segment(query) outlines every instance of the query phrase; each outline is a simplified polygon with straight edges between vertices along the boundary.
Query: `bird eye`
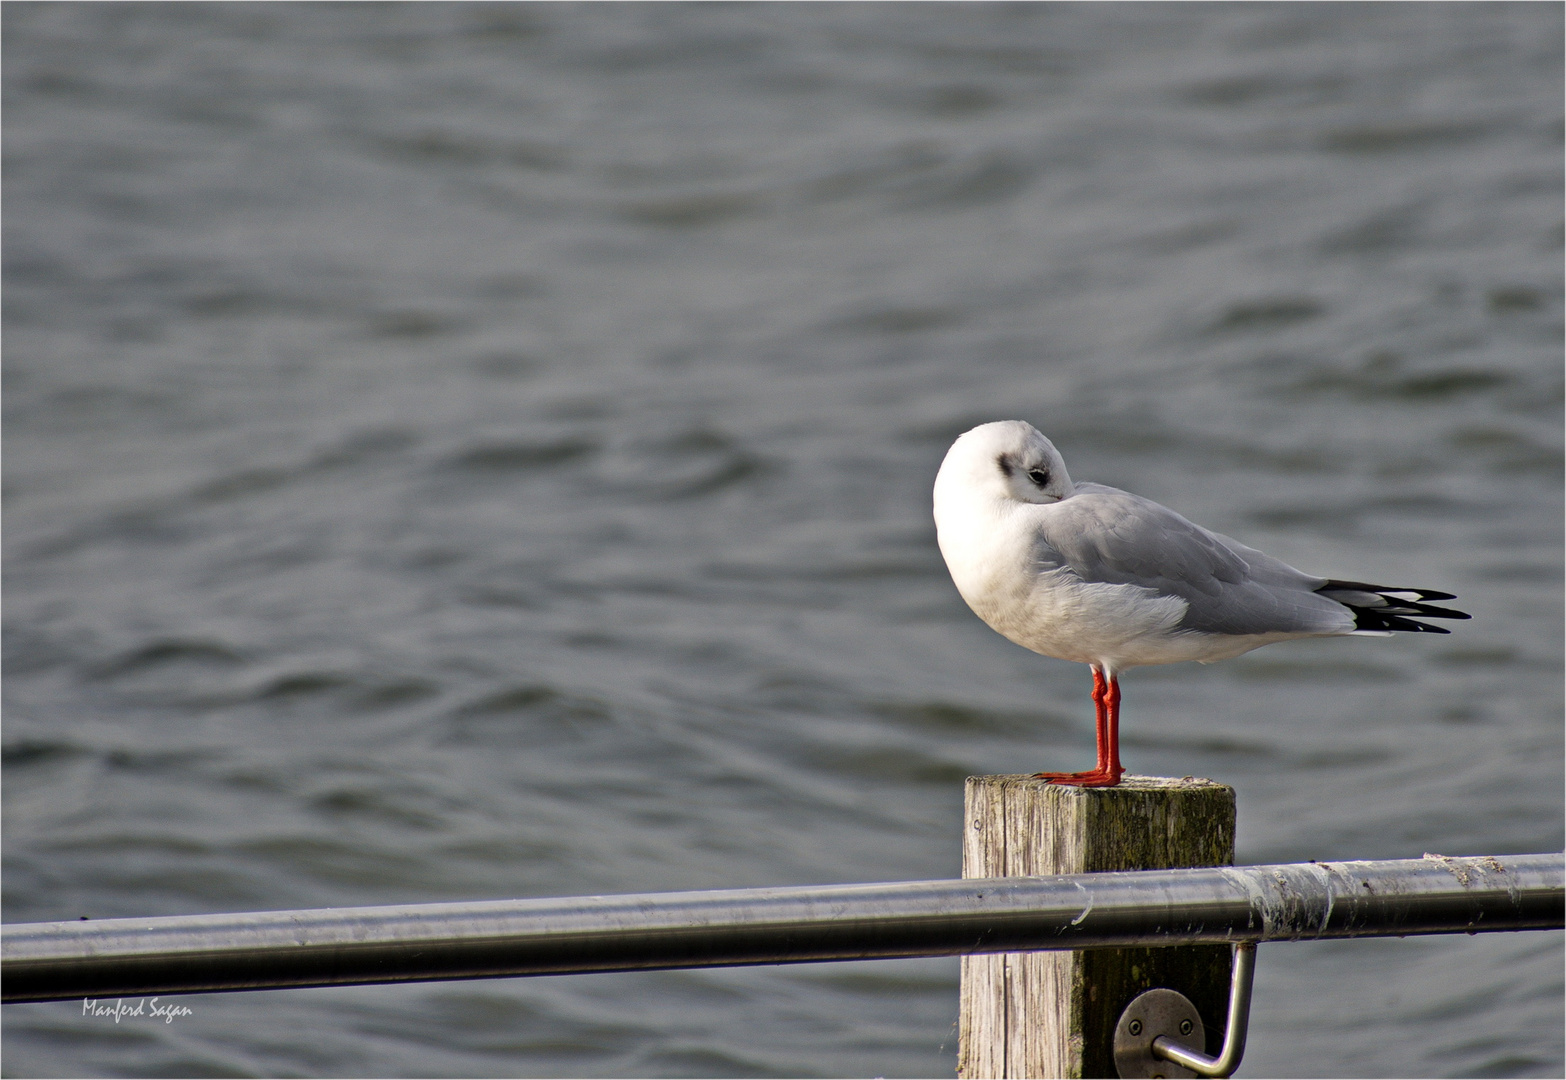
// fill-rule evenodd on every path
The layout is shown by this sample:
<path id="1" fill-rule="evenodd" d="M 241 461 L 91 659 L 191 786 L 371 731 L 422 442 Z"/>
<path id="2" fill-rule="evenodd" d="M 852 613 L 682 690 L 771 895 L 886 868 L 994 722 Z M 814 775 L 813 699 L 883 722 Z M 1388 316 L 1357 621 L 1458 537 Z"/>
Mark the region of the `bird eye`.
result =
<path id="1" fill-rule="evenodd" d="M 1042 488 L 1049 482 L 1049 473 L 1045 470 L 1041 468 L 1034 468 L 1027 473 L 1029 479 L 1038 486 Z"/>

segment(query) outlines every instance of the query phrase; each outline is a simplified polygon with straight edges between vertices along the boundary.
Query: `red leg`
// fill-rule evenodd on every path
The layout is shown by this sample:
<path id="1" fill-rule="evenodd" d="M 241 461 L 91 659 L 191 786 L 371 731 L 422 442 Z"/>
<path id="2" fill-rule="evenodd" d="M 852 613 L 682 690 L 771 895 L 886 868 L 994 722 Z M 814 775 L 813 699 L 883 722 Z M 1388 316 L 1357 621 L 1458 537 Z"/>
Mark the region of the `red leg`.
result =
<path id="1" fill-rule="evenodd" d="M 1118 732 L 1121 695 L 1117 676 L 1110 675 L 1108 681 L 1107 706 L 1108 717 L 1107 732 L 1107 747 L 1108 771 L 1113 778 L 1109 786 L 1117 785 L 1125 771 L 1120 761 Z"/>
<path id="2" fill-rule="evenodd" d="M 1096 714 L 1097 763 L 1092 771 L 1072 773 L 1037 773 L 1034 778 L 1047 780 L 1054 783 L 1089 787 L 1116 786 L 1124 772 L 1120 762 L 1118 743 L 1118 728 L 1120 693 L 1117 677 L 1111 673 L 1107 676 L 1096 664 L 1093 668 L 1094 684 L 1093 698 Z"/>
<path id="3" fill-rule="evenodd" d="M 1111 725 L 1115 718 L 1107 713 L 1110 707 L 1109 700 L 1112 685 L 1116 696 L 1115 701 L 1118 705 L 1118 685 L 1111 679 L 1107 682 L 1102 669 L 1093 668 L 1094 683 L 1093 700 L 1095 704 L 1096 718 L 1096 772 L 1104 771 L 1110 758 L 1114 737 L 1111 733 Z"/>

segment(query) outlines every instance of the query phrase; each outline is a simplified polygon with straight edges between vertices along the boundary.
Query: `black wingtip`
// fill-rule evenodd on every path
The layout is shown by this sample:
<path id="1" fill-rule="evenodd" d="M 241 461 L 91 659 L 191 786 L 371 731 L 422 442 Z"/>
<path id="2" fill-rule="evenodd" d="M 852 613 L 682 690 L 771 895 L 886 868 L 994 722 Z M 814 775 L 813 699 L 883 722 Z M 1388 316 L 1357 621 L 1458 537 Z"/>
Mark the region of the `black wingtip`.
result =
<path id="1" fill-rule="evenodd" d="M 1418 632 L 1444 634 L 1451 633 L 1448 629 L 1393 615 L 1383 614 L 1370 609 L 1351 607 L 1356 619 L 1355 628 L 1361 630 Z"/>
<path id="2" fill-rule="evenodd" d="M 1407 606 L 1415 608 L 1418 614 L 1434 617 L 1445 618 L 1457 620 L 1468 620 L 1473 617 L 1468 613 L 1453 609 L 1443 608 L 1421 604 L 1411 604 Z"/>
<path id="3" fill-rule="evenodd" d="M 1329 580 L 1316 591 L 1342 604 L 1354 614 L 1356 630 L 1419 632 L 1449 634 L 1449 629 L 1427 624 L 1410 617 L 1468 620 L 1472 615 L 1458 610 L 1431 605 L 1425 601 L 1456 599 L 1455 595 L 1434 590 L 1377 586 L 1361 582 Z M 1336 593 L 1374 594 L 1380 603 L 1357 603 Z M 1410 595 L 1417 596 L 1418 600 L 1406 599 Z"/>
<path id="4" fill-rule="evenodd" d="M 1416 588 L 1379 586 L 1368 583 L 1333 579 L 1326 582 L 1317 591 L 1328 592 L 1338 590 L 1360 591 L 1385 595 L 1414 594 L 1420 601 L 1457 599 L 1455 594 L 1440 591 Z"/>

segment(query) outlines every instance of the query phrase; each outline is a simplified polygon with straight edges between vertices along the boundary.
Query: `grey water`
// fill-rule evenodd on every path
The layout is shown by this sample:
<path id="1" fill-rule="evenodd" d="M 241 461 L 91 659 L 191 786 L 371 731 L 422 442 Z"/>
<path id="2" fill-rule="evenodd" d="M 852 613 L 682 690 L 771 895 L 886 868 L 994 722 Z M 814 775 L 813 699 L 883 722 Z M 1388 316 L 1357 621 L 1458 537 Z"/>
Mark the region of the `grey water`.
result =
<path id="1" fill-rule="evenodd" d="M 957 877 L 965 775 L 1088 767 L 1093 754 L 1088 671 L 1011 646 L 964 608 L 935 547 L 929 487 L 950 440 L 987 419 L 1029 419 L 1059 445 L 1075 477 L 1129 488 L 1314 573 L 1453 591 L 1474 618 L 1450 635 L 1282 643 L 1223 664 L 1136 669 L 1123 678 L 1125 761 L 1134 773 L 1211 776 L 1237 788 L 1241 863 L 1560 850 L 1562 843 L 1562 5 L 1556 4 L 507 5 L 11 4 L 4 5 L 4 921 Z M 957 961 L 931 960 L 188 996 L 172 1021 L 85 1016 L 76 1002 L 5 1007 L 4 1074 L 12 1076 L 951 1076 L 956 1058 Z M 1264 946 L 1245 1076 L 1559 1076 L 1565 1066 L 1560 933 Z"/>

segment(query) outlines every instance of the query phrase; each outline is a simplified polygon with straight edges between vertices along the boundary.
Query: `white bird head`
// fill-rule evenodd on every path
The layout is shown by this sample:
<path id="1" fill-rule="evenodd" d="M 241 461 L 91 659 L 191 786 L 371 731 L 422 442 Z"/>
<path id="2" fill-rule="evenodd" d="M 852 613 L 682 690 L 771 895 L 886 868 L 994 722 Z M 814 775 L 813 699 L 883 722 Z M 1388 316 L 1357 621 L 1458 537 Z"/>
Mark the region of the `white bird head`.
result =
<path id="1" fill-rule="evenodd" d="M 1071 496 L 1074 488 L 1061 456 L 1052 443 L 1032 425 L 1021 421 L 1000 421 L 981 425 L 959 436 L 947 453 L 934 483 L 937 512 L 943 502 L 967 501 L 973 498 L 1049 505 Z"/>

